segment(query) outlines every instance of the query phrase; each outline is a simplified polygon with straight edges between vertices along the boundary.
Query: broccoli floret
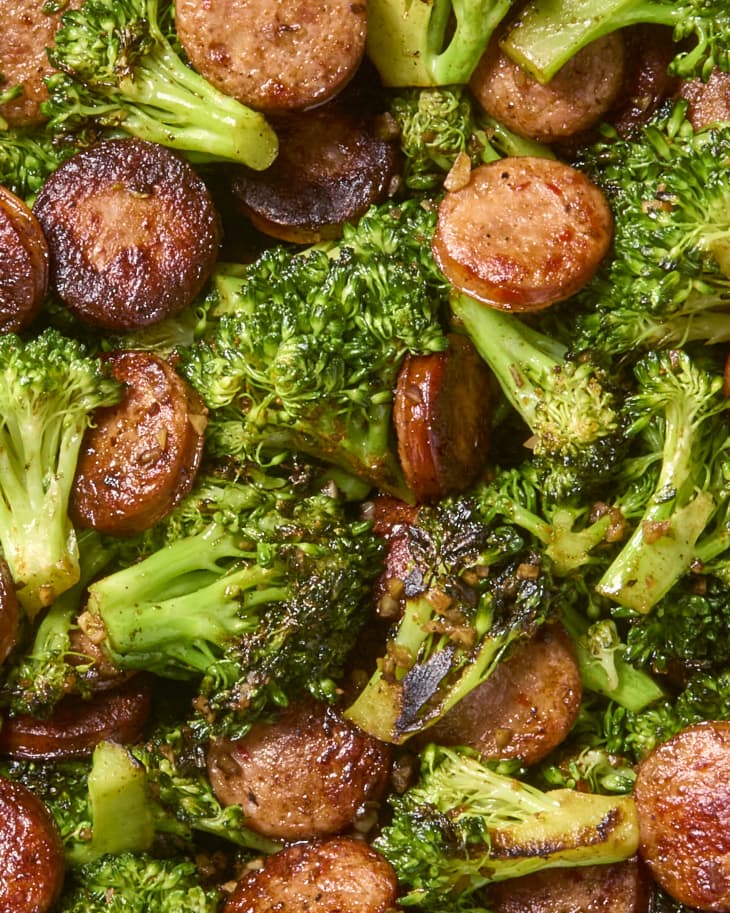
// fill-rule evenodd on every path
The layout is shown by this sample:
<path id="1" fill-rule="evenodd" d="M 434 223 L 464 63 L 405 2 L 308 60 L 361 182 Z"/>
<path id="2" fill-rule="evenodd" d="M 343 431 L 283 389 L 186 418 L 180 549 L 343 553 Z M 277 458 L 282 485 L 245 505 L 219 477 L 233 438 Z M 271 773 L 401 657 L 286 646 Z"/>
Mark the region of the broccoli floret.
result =
<path id="1" fill-rule="evenodd" d="M 647 449 L 661 453 L 661 465 L 655 489 L 631 536 L 597 583 L 597 592 L 619 604 L 641 613 L 647 613 L 692 566 L 702 534 L 716 513 L 724 514 L 729 493 L 726 480 L 729 476 L 730 435 L 725 418 L 727 400 L 723 393 L 722 367 L 705 354 L 693 358 L 687 350 L 664 350 L 648 354 L 636 364 L 637 391 L 627 400 L 627 409 L 633 417 L 632 436 L 644 433 Z"/>
<path id="2" fill-rule="evenodd" d="M 307 692 L 322 699 L 333 697 L 335 678 L 340 675 L 366 616 L 366 600 L 371 582 L 381 569 L 381 545 L 365 521 L 349 520 L 341 503 L 325 494 L 300 498 L 282 490 L 269 492 L 239 483 L 228 483 L 211 499 L 211 485 L 193 493 L 167 523 L 176 538 L 137 562 L 91 584 L 86 612 L 78 619 L 81 626 L 120 669 L 145 670 L 164 677 L 200 682 L 195 702 L 200 735 L 241 733 L 262 710 Z"/>
<path id="3" fill-rule="evenodd" d="M 390 631 L 385 651 L 369 681 L 344 714 L 364 730 L 385 741 L 399 744 L 432 725 L 489 675 L 514 643 L 530 635 L 553 613 L 551 576 L 520 530 L 493 520 L 481 511 L 479 500 L 470 494 L 419 509 L 415 522 L 407 526 L 409 567 L 404 575 L 402 614 Z"/>
<path id="4" fill-rule="evenodd" d="M 626 447 L 626 422 L 605 373 L 588 358 L 572 360 L 567 357 L 567 346 L 528 325 L 515 316 L 484 305 L 462 294 L 453 297 L 452 309 L 496 377 L 506 399 L 523 419 L 532 434 L 527 442 L 545 496 L 557 500 L 587 493 L 610 478 Z"/>
<path id="5" fill-rule="evenodd" d="M 207 436 L 208 451 L 223 458 L 232 455 L 254 462 L 279 462 L 288 451 L 301 452 L 342 469 L 406 499 L 411 499 L 398 459 L 392 423 L 392 402 L 398 371 L 407 353 L 442 351 L 447 344 L 441 322 L 447 286 L 432 260 L 429 243 L 435 222 L 435 211 L 413 199 L 400 206 L 389 204 L 374 208 L 354 226 L 347 228 L 341 240 L 294 255 L 285 247 L 270 248 L 253 265 L 232 270 L 220 266 L 216 274 L 217 300 L 208 310 L 209 327 L 198 345 L 181 351 L 180 370 L 205 399 L 210 412 Z"/>
<path id="6" fill-rule="evenodd" d="M 121 385 L 103 374 L 99 361 L 81 344 L 49 328 L 28 341 L 13 333 L 0 337 L 0 545 L 15 582 L 20 603 L 31 618 L 79 580 L 80 573 L 76 535 L 66 511 L 84 431 L 90 423 L 95 409 L 119 401 Z"/>
<path id="7" fill-rule="evenodd" d="M 194 860 L 183 857 L 159 859 L 147 854 L 122 853 L 103 857 L 75 871 L 57 907 L 55 913 L 181 913 L 218 913 L 222 895 L 218 889 L 203 887 Z"/>
<path id="8" fill-rule="evenodd" d="M 583 47 L 602 36 L 622 28 L 643 23 L 672 27 L 674 40 L 678 43 L 677 53 L 669 68 L 671 74 L 685 78 L 697 75 L 707 79 L 714 66 L 726 71 L 730 69 L 730 12 L 724 0 L 562 0 L 558 4 L 552 0 L 530 0 L 502 44 L 506 53 L 541 82 L 547 82 Z"/>
<path id="9" fill-rule="evenodd" d="M 435 86 L 467 83 L 495 30 L 513 5 L 514 0 L 435 0 L 427 3 L 408 0 L 370 0 L 368 7 L 367 54 L 377 69 L 385 86 Z"/>
<path id="10" fill-rule="evenodd" d="M 496 770 L 465 749 L 448 749 L 431 745 L 421 753 L 419 780 L 402 795 L 389 798 L 394 818 L 373 843 L 395 867 L 403 893 L 399 900 L 402 906 L 418 905 L 429 910 L 451 909 L 451 899 L 469 898 L 490 882 L 508 879 L 552 867 L 610 863 L 629 858 L 638 847 L 638 818 L 632 797 L 599 795 L 568 789 L 543 791 Z"/>
<path id="11" fill-rule="evenodd" d="M 724 163 L 730 153 L 730 127 L 726 125 L 694 132 L 685 118 L 685 104 L 663 111 L 636 138 L 620 139 L 607 127 L 605 141 L 582 151 L 579 162 L 608 196 L 615 218 L 613 257 L 607 258 L 595 278 L 578 294 L 578 302 L 584 305 L 579 317 L 574 350 L 594 347 L 609 354 L 629 357 L 644 350 L 683 345 L 692 341 L 720 342 L 730 340 L 730 238 L 727 215 L 730 208 L 730 177 Z"/>
<path id="12" fill-rule="evenodd" d="M 12 191 L 15 195 L 31 204 L 35 196 L 49 175 L 54 171 L 71 155 L 76 151 L 76 147 L 68 144 L 57 144 L 44 132 L 9 128 L 0 131 L 0 184 Z"/>
<path id="13" fill-rule="evenodd" d="M 55 37 L 55 46 L 47 56 L 58 71 L 46 80 L 51 99 L 41 105 L 51 132 L 63 134 L 119 128 L 135 136 L 196 155 L 197 159 L 234 161 L 258 170 L 268 168 L 278 152 L 277 137 L 263 115 L 226 96 L 184 63 L 165 32 L 170 29 L 171 3 L 157 0 L 87 0 L 80 9 L 65 11 Z"/>

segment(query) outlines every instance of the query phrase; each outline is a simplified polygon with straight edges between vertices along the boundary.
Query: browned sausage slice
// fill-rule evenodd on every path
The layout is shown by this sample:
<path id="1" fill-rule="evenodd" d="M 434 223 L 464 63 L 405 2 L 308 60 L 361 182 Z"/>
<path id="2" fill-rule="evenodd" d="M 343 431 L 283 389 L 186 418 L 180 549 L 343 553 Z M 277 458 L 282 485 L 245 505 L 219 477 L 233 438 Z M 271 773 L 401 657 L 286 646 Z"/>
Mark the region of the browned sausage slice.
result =
<path id="1" fill-rule="evenodd" d="M 612 215 L 604 195 L 582 172 L 558 161 L 534 157 L 514 157 L 482 165 L 473 170 L 468 184 L 461 189 L 447 193 L 440 206 L 433 244 L 434 256 L 443 272 L 456 288 L 485 303 L 496 307 L 521 311 L 541 308 L 566 298 L 578 291 L 593 275 L 608 249 L 612 234 Z"/>
<path id="2" fill-rule="evenodd" d="M 552 869 L 498 883 L 490 888 L 487 906 L 496 913 L 648 913 L 650 900 L 650 881 L 636 857 L 624 862 L 612 864 Z"/>
<path id="3" fill-rule="evenodd" d="M 202 400 L 165 360 L 150 352 L 129 350 L 112 353 L 105 358 L 114 377 L 126 385 L 121 403 L 97 410 L 94 424 L 86 433 L 79 458 L 68 511 L 76 524 L 113 535 L 127 535 L 143 531 L 161 520 L 191 488 L 202 456 L 206 411 Z"/>
<path id="4" fill-rule="evenodd" d="M 5 560 L 0 556 L 0 664 L 8 657 L 17 640 L 19 620 L 19 607 L 13 579 Z"/>
<path id="5" fill-rule="evenodd" d="M 338 100 L 309 112 L 292 114 L 275 124 L 280 143 L 280 152 L 272 166 L 262 173 L 240 167 L 232 173 L 231 190 L 240 208 L 258 230 L 279 239 L 304 245 L 340 236 L 344 222 L 357 220 L 372 204 L 384 201 L 397 172 L 398 154 L 395 144 L 379 137 L 369 123 L 355 111 L 344 111 Z"/>
<path id="6" fill-rule="evenodd" d="M 16 332 L 28 326 L 38 314 L 47 291 L 49 270 L 49 253 L 44 234 L 38 221 L 26 204 L 7 189 L 0 185 L 0 299 L 0 332 Z"/>
<path id="7" fill-rule="evenodd" d="M 720 721 L 695 724 L 653 750 L 639 765 L 635 787 L 635 795 L 640 827 L 640 852 L 657 882 L 676 900 L 690 907 L 711 911 L 730 911 L 730 734 L 730 721 Z"/>
<path id="8" fill-rule="evenodd" d="M 446 352 L 415 356 L 407 356 L 399 373 L 393 408 L 399 458 L 409 487 L 419 502 L 431 501 L 468 488 L 476 479 L 485 464 L 491 427 L 491 410 L 490 372 L 467 336 L 451 334 Z"/>
<path id="9" fill-rule="evenodd" d="M 481 105 L 489 114 L 519 135 L 547 143 L 571 136 L 592 126 L 614 103 L 622 86 L 624 63 L 624 46 L 620 32 L 613 32 L 588 45 L 580 51 L 546 84 L 539 83 L 501 50 L 497 39 L 493 40 L 474 71 L 470 83 L 470 88 Z"/>
<path id="10" fill-rule="evenodd" d="M 61 894 L 65 868 L 61 838 L 54 820 L 44 804 L 28 789 L 20 784 L 5 778 L 0 779 L 0 913 L 47 913 Z"/>
<path id="11" fill-rule="evenodd" d="M 380 799 L 386 786 L 389 769 L 389 752 L 387 747 L 344 720 L 334 708 L 311 704 L 290 707 L 278 720 L 254 725 L 246 736 L 236 741 L 221 740 L 213 743 L 208 756 L 208 771 L 214 791 L 223 805 L 240 804 L 245 812 L 247 826 L 269 837 L 296 840 L 335 834 L 351 826 L 366 802 Z"/>
<path id="12" fill-rule="evenodd" d="M 468 745 L 488 759 L 516 758 L 529 765 L 542 759 L 565 739 L 578 715 L 582 692 L 580 675 L 571 641 L 561 625 L 551 624 L 541 629 L 535 637 L 520 643 L 509 657 L 498 665 L 490 677 L 482 684 L 476 687 L 427 732 L 427 740 L 447 745 Z"/>
<path id="13" fill-rule="evenodd" d="M 344 836 L 320 842 L 295 844 L 266 858 L 261 868 L 241 877 L 222 913 L 348 913 L 394 913 L 397 885 L 394 871 L 385 858 L 361 841 Z"/>
<path id="14" fill-rule="evenodd" d="M 82 700 L 76 694 L 63 699 L 48 719 L 43 720 L 21 715 L 4 719 L 0 731 L 0 752 L 16 759 L 72 759 L 90 756 L 98 743 L 105 740 L 128 744 L 138 739 L 149 714 L 151 697 L 148 680 L 140 676 L 136 676 L 121 686 L 112 690 L 98 692 L 90 699 Z"/>
<path id="15" fill-rule="evenodd" d="M 351 78 L 364 54 L 367 16 L 366 3 L 347 0 L 216 0 L 201 3 L 196 0 L 176 0 L 176 24 L 178 36 L 195 69 L 221 90 L 255 109 L 270 113 L 307 108 L 331 99 Z"/>
<path id="16" fill-rule="evenodd" d="M 221 236 L 220 220 L 206 186 L 189 164 L 167 148 L 132 138 L 103 141 L 71 157 L 48 178 L 34 203 L 34 211 L 46 235 L 51 255 L 51 281 L 62 300 L 77 317 L 100 327 L 115 330 L 128 330 L 148 325 L 175 314 L 191 302 L 199 292 L 215 264 Z"/>

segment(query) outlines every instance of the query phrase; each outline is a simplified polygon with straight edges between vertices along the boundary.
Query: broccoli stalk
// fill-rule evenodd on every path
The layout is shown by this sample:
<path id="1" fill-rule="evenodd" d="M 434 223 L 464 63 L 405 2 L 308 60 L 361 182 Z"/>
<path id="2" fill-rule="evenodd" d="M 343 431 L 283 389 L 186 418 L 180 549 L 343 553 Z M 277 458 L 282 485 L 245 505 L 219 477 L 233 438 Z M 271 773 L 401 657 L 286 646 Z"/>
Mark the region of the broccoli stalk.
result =
<path id="1" fill-rule="evenodd" d="M 145 140 L 156 142 L 210 160 L 230 160 L 260 170 L 269 167 L 278 151 L 276 135 L 263 116 L 222 93 L 184 63 L 164 33 L 162 26 L 170 5 L 154 0 L 87 0 L 80 9 L 64 12 L 49 58 L 58 72 L 47 79 L 50 100 L 42 105 L 52 132 L 69 133 L 96 126 L 121 129 Z"/>
<path id="2" fill-rule="evenodd" d="M 604 35 L 622 28 L 643 23 L 672 27 L 675 42 L 682 44 L 694 38 L 693 46 L 679 51 L 670 66 L 671 74 L 684 78 L 699 76 L 706 80 L 715 65 L 726 71 L 730 68 L 730 12 L 724 0 L 559 0 L 530 0 L 502 44 L 507 54 L 541 82 L 547 82 L 583 47 Z"/>
<path id="3" fill-rule="evenodd" d="M 695 558 L 695 547 L 711 518 L 727 500 L 727 456 L 730 440 L 725 420 L 727 400 L 723 393 L 722 373 L 716 367 L 692 359 L 686 351 L 669 350 L 647 355 L 634 367 L 639 389 L 630 399 L 627 407 L 635 414 L 634 434 L 646 427 L 652 435 L 660 426 L 662 461 L 656 487 L 632 535 L 597 583 L 598 592 L 625 607 L 646 614 L 690 568 Z"/>
<path id="4" fill-rule="evenodd" d="M 531 449 L 545 496 L 558 500 L 590 490 L 600 482 L 609 478 L 624 449 L 624 424 L 619 408 L 596 366 L 587 359 L 572 361 L 567 358 L 567 347 L 557 340 L 531 328 L 514 316 L 484 305 L 460 293 L 452 299 L 452 310 L 495 375 L 506 399 L 523 419 L 532 433 L 527 445 Z"/>
<path id="5" fill-rule="evenodd" d="M 113 404 L 120 398 L 120 385 L 103 375 L 100 365 L 79 342 L 64 337 L 55 330 L 49 329 L 27 342 L 11 333 L 0 337 L 0 545 L 17 587 L 19 602 L 31 618 L 79 580 L 80 572 L 76 534 L 68 518 L 67 507 L 82 438 L 96 408 Z"/>
<path id="6" fill-rule="evenodd" d="M 568 789 L 542 791 L 519 780 L 497 772 L 466 749 L 449 749 L 431 745 L 422 753 L 419 779 L 403 795 L 390 797 L 394 818 L 373 843 L 394 865 L 403 893 L 398 902 L 402 905 L 436 910 L 451 909 L 451 902 L 472 898 L 484 885 L 553 867 L 603 864 L 628 859 L 638 847 L 638 818 L 632 797 L 599 795 Z"/>
<path id="7" fill-rule="evenodd" d="M 368 28 L 367 51 L 385 86 L 429 86 L 464 84 L 468 82 L 493 33 L 513 5 L 514 0 L 432 0 L 425 2 L 406 0 L 371 0 L 368 7 Z"/>

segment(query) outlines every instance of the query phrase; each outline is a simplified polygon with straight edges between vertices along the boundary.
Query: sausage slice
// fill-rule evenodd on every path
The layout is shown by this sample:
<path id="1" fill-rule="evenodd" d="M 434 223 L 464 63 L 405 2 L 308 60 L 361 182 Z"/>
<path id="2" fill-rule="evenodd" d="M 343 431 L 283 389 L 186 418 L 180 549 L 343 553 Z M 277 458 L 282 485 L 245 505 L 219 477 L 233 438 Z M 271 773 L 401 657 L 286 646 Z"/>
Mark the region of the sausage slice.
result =
<path id="1" fill-rule="evenodd" d="M 558 161 L 535 157 L 513 157 L 482 165 L 473 170 L 469 181 L 463 188 L 447 193 L 440 206 L 432 251 L 440 268 L 456 288 L 487 304 L 507 310 L 523 311 L 539 309 L 573 295 L 592 277 L 608 250 L 612 234 L 612 215 L 604 195 L 582 172 Z"/>
<path id="2" fill-rule="evenodd" d="M 240 879 L 222 913 L 346 913 L 394 913 L 397 885 L 394 871 L 385 858 L 359 840 L 343 836 L 320 842 L 295 844 L 266 858 L 261 867 Z"/>
<path id="3" fill-rule="evenodd" d="M 237 741 L 221 740 L 213 743 L 208 755 L 208 771 L 215 794 L 224 806 L 240 804 L 245 812 L 247 826 L 267 836 L 289 840 L 299 840 L 338 833 L 350 827 L 367 802 L 379 799 L 384 792 L 389 772 L 389 752 L 387 747 L 343 719 L 334 708 L 312 704 L 289 707 L 278 720 L 254 725 L 246 736 Z"/>
<path id="4" fill-rule="evenodd" d="M 33 209 L 46 235 L 50 251 L 52 285 L 69 309 L 80 319 L 109 330 L 130 330 L 152 324 L 179 312 L 196 297 L 214 266 L 221 237 L 220 220 L 207 187 L 188 163 L 165 147 L 133 138 L 103 141 L 69 158 L 47 179 L 36 200 Z"/>
<path id="5" fill-rule="evenodd" d="M 730 752 L 730 721 L 703 722 L 689 727 L 653 750 L 639 765 L 634 789 L 640 828 L 640 853 L 659 885 L 677 901 L 690 907 L 711 911 L 730 911 Z"/>
<path id="6" fill-rule="evenodd" d="M 407 355 L 399 373 L 393 408 L 399 458 L 409 487 L 418 502 L 431 501 L 468 488 L 476 479 L 485 464 L 491 427 L 491 394 L 489 370 L 468 338 L 457 334 L 450 334 L 447 351 L 419 356 Z"/>
<path id="7" fill-rule="evenodd" d="M 82 446 L 70 499 L 69 511 L 75 523 L 112 535 L 128 535 L 144 531 L 162 519 L 190 490 L 202 457 L 206 410 L 201 398 L 168 362 L 153 353 L 130 350 L 114 352 L 104 358 L 114 378 L 125 384 L 125 392 L 119 404 L 97 410 L 93 426 L 87 430 Z"/>
<path id="8" fill-rule="evenodd" d="M 349 81 L 364 55 L 367 17 L 366 3 L 354 0 L 242 0 L 175 0 L 177 34 L 194 68 L 219 89 L 255 109 L 269 113 L 304 109 L 329 100 Z"/>
<path id="9" fill-rule="evenodd" d="M 47 913 L 61 894 L 65 867 L 61 838 L 54 820 L 42 801 L 23 785 L 5 778 L 0 778 L 0 910 L 4 913 Z"/>
<path id="10" fill-rule="evenodd" d="M 25 203 L 5 187 L 0 186 L 0 295 L 0 333 L 17 332 L 27 327 L 38 314 L 47 291 L 49 272 L 49 255 L 47 243 L 39 222 Z"/>

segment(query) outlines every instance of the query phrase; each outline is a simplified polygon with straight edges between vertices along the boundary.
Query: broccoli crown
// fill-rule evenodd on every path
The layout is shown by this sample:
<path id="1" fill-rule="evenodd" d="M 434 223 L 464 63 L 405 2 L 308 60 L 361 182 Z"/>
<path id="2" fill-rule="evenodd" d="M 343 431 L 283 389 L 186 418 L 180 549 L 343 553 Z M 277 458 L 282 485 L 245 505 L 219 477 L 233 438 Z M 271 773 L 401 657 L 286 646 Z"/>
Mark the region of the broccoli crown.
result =
<path id="1" fill-rule="evenodd" d="M 76 150 L 70 145 L 56 145 L 45 133 L 9 128 L 0 130 L 0 184 L 22 199 L 30 203 L 49 175 L 68 157 Z"/>
<path id="2" fill-rule="evenodd" d="M 414 200 L 400 207 L 391 204 L 372 210 L 333 247 L 315 248 L 293 257 L 286 247 L 273 247 L 239 275 L 218 275 L 219 301 L 208 313 L 210 328 L 200 343 L 182 352 L 180 370 L 205 399 L 209 409 L 209 447 L 214 453 L 273 459 L 284 450 L 297 450 L 336 465 L 385 488 L 407 496 L 392 440 L 391 405 L 399 367 L 406 354 L 443 350 L 446 342 L 440 321 L 446 285 L 431 258 L 428 245 L 436 214 Z"/>
<path id="3" fill-rule="evenodd" d="M 583 152 L 580 164 L 607 193 L 615 216 L 614 255 L 606 260 L 596 276 L 577 297 L 586 305 L 579 319 L 576 349 L 593 347 L 615 355 L 681 344 L 690 340 L 723 341 L 730 339 L 730 320 L 726 312 L 730 295 L 730 177 L 723 163 L 730 152 L 730 127 L 721 125 L 695 133 L 684 118 L 685 106 L 683 102 L 671 109 L 662 111 L 637 137 L 623 140 L 606 128 L 607 140 Z"/>
<path id="4" fill-rule="evenodd" d="M 726 72 L 730 67 L 730 13 L 724 0 L 625 0 L 563 0 L 559 4 L 546 0 L 530 0 L 503 42 L 506 52 L 541 82 L 548 82 L 567 61 L 584 46 L 602 36 L 622 28 L 643 23 L 667 26 L 673 28 L 673 38 L 678 45 L 676 55 L 670 66 L 670 73 L 683 78 L 699 76 L 706 80 L 715 65 Z"/>
<path id="5" fill-rule="evenodd" d="M 151 0 L 87 0 L 80 9 L 65 11 L 55 37 L 55 44 L 48 57 L 59 72 L 47 78 L 50 100 L 42 104 L 52 132 L 64 134 L 118 127 L 138 137 L 210 159 L 231 160 L 259 170 L 269 166 L 278 152 L 277 137 L 263 116 L 222 93 L 184 63 L 167 36 L 173 31 L 171 3 Z"/>
<path id="6" fill-rule="evenodd" d="M 638 820 L 631 796 L 607 796 L 563 789 L 544 792 L 495 768 L 464 748 L 450 749 L 431 745 L 420 754 L 420 772 L 417 782 L 402 794 L 390 797 L 393 818 L 373 843 L 393 863 L 404 892 L 399 902 L 405 906 L 416 904 L 431 909 L 449 908 L 451 897 L 474 895 L 483 885 L 558 865 L 596 864 L 629 858 L 638 846 Z"/>
<path id="7" fill-rule="evenodd" d="M 27 341 L 13 333 L 0 337 L 0 545 L 18 589 L 18 597 L 27 613 L 34 614 L 79 580 L 78 551 L 75 534 L 66 513 L 82 438 L 96 408 L 117 402 L 121 385 L 103 374 L 100 364 L 82 344 L 50 328 Z"/>

